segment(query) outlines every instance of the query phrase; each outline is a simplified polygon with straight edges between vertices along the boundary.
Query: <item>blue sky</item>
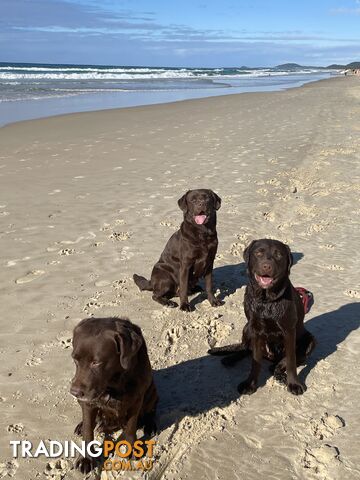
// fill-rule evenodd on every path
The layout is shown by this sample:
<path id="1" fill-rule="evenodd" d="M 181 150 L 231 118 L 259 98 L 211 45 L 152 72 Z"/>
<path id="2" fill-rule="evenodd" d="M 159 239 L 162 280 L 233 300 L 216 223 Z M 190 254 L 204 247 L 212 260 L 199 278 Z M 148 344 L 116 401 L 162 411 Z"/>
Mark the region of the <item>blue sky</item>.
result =
<path id="1" fill-rule="evenodd" d="M 153 0 L 0 0 L 0 61 L 28 62 L 166 66 L 269 66 L 287 62 L 294 62 L 310 65 L 326 65 L 332 63 L 346 63 L 360 59 L 360 0 Z"/>

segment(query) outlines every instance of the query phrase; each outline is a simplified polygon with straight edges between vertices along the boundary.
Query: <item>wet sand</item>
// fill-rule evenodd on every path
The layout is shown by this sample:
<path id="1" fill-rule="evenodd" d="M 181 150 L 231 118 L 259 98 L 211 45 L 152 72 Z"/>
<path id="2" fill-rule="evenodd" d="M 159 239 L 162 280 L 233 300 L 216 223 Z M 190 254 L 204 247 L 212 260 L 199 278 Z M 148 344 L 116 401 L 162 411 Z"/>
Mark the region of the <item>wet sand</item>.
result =
<path id="1" fill-rule="evenodd" d="M 360 85 L 357 77 L 326 80 L 283 92 L 233 95 L 152 106 L 69 115 L 13 124 L 0 129 L 0 217 L 1 259 L 0 290 L 2 295 L 0 400 L 1 404 L 0 477 L 78 479 L 83 476 L 70 470 L 70 462 L 55 463 L 43 458 L 11 460 L 10 440 L 27 439 L 36 444 L 40 439 L 77 440 L 72 431 L 80 418 L 80 408 L 67 391 L 74 369 L 71 357 L 71 329 L 85 316 L 127 316 L 143 328 L 161 399 L 155 465 L 148 479 L 289 479 L 350 480 L 358 478 L 359 424 L 360 296 L 358 246 L 360 211 Z M 302 397 L 294 397 L 272 379 L 265 361 L 259 390 L 252 396 L 239 398 L 235 386 L 248 375 L 248 360 L 229 370 L 221 366 L 219 359 L 206 356 L 209 346 L 237 342 L 245 321 L 242 304 L 246 277 L 242 254 L 250 240 L 267 236 L 289 243 L 296 260 L 290 276 L 294 284 L 312 290 L 316 301 L 306 318 L 309 329 L 318 338 L 318 347 L 300 374 L 308 389 Z M 131 277 L 134 272 L 148 277 L 165 243 L 182 220 L 176 201 L 187 189 L 211 188 L 223 198 L 218 215 L 219 247 L 214 269 L 215 286 L 225 305 L 213 309 L 201 294 L 191 297 L 197 311 L 189 313 L 163 308 L 152 301 L 150 292 L 139 292 Z M 125 473 L 124 478 L 139 478 L 140 474 Z"/>

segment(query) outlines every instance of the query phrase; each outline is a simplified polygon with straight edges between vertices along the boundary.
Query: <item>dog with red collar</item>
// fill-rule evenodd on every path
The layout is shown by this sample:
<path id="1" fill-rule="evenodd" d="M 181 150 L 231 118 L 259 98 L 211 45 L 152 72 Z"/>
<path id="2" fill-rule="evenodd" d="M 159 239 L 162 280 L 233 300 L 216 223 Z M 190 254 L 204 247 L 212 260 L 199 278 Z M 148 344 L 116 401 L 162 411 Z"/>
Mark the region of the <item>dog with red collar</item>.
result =
<path id="1" fill-rule="evenodd" d="M 297 374 L 297 366 L 304 364 L 307 358 L 315 347 L 316 343 L 313 336 L 304 326 L 305 311 L 310 307 L 310 293 L 304 289 L 300 291 L 293 286 L 289 277 L 293 259 L 291 252 L 288 246 L 278 240 L 268 239 L 254 240 L 244 251 L 244 257 L 249 277 L 249 283 L 246 288 L 244 299 L 244 306 L 247 322 L 243 330 L 242 342 L 239 344 L 214 348 L 208 351 L 213 355 L 225 355 L 232 354 L 223 359 L 223 364 L 230 366 L 248 354 L 252 353 L 252 365 L 248 378 L 238 386 L 238 391 L 243 394 L 251 394 L 256 391 L 263 357 L 274 363 L 274 375 L 277 380 L 287 384 L 287 388 L 292 394 L 297 395 L 304 393 L 306 387 L 301 382 Z"/>

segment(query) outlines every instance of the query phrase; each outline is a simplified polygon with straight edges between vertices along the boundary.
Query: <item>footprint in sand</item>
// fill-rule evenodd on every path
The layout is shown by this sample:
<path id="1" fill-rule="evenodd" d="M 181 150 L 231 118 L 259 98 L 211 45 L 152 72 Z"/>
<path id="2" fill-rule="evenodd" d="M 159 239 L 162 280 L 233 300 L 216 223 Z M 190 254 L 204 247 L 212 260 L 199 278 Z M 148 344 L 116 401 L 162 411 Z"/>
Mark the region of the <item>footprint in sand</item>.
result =
<path id="1" fill-rule="evenodd" d="M 114 241 L 124 241 L 128 239 L 132 236 L 132 232 L 113 232 L 108 238 Z"/>
<path id="2" fill-rule="evenodd" d="M 213 319 L 207 321 L 206 330 L 207 328 L 207 342 L 210 348 L 213 348 L 216 344 L 221 343 L 222 340 L 227 337 L 230 332 L 233 328 L 231 325 L 224 324 L 224 323 L 217 320 L 223 316 L 217 313 Z"/>
<path id="3" fill-rule="evenodd" d="M 230 248 L 230 253 L 234 256 L 239 257 L 243 257 L 243 253 L 245 249 L 245 245 L 244 243 L 236 242 L 232 244 Z"/>
<path id="4" fill-rule="evenodd" d="M 133 283 L 132 280 L 133 279 L 128 279 L 124 278 L 126 279 L 121 279 L 117 280 L 112 283 L 112 287 L 117 290 L 126 291 L 128 291 L 128 287 L 129 283 Z"/>
<path id="5" fill-rule="evenodd" d="M 122 225 L 126 224 L 125 220 L 123 219 L 116 219 L 115 221 L 115 225 Z"/>
<path id="6" fill-rule="evenodd" d="M 101 226 L 100 232 L 101 231 L 107 231 L 111 229 L 111 224 L 107 223 L 104 223 L 102 228 Z"/>
<path id="7" fill-rule="evenodd" d="M 72 338 L 71 334 L 67 334 L 69 335 L 64 335 L 58 338 L 59 345 L 64 349 L 67 349 L 71 347 L 72 345 Z"/>
<path id="8" fill-rule="evenodd" d="M 160 225 L 163 226 L 176 230 L 178 229 L 178 224 L 175 223 L 170 220 L 164 220 L 160 222 Z"/>
<path id="9" fill-rule="evenodd" d="M 167 344 L 165 353 L 169 353 L 176 345 L 181 336 L 185 333 L 186 329 L 184 326 L 175 326 L 165 332 L 164 339 L 166 346 Z"/>
<path id="10" fill-rule="evenodd" d="M 335 264 L 330 264 L 332 265 L 324 265 L 324 269 L 325 268 L 332 271 L 343 271 L 344 269 L 344 268 L 340 266 Z"/>
<path id="11" fill-rule="evenodd" d="M 44 472 L 45 477 L 51 479 L 60 479 L 58 480 L 64 479 L 72 468 L 72 467 L 69 461 L 63 459 L 59 459 L 57 460 L 52 460 L 48 462 L 46 466 L 46 470 Z"/>
<path id="12" fill-rule="evenodd" d="M 99 241 L 101 242 L 96 242 L 91 245 L 94 247 L 99 247 L 104 246 L 105 242 L 103 242 Z"/>
<path id="13" fill-rule="evenodd" d="M 83 311 L 87 312 L 90 310 L 98 309 L 102 307 L 103 305 L 98 302 L 97 299 L 91 299 L 85 306 L 83 309 Z"/>
<path id="14" fill-rule="evenodd" d="M 65 248 L 63 249 L 61 249 L 58 253 L 59 255 L 66 256 L 71 255 L 76 253 L 75 249 Z"/>
<path id="15" fill-rule="evenodd" d="M 272 212 L 265 212 L 262 214 L 265 220 L 272 222 L 274 222 L 275 218 L 275 214 Z"/>
<path id="16" fill-rule="evenodd" d="M 18 284 L 23 284 L 31 282 L 46 273 L 42 270 L 34 270 L 29 272 L 23 277 L 21 277 L 15 280 L 15 283 Z"/>
<path id="17" fill-rule="evenodd" d="M 338 429 L 345 427 L 345 423 L 344 419 L 337 415 L 328 414 L 326 411 L 319 421 L 314 419 L 310 420 L 310 429 L 313 435 L 320 440 L 322 440 L 333 436 Z"/>
<path id="18" fill-rule="evenodd" d="M 335 245 L 331 244 L 323 244 L 325 245 L 320 245 L 319 248 L 322 249 L 326 249 L 331 250 L 335 248 Z"/>
<path id="19" fill-rule="evenodd" d="M 7 426 L 7 431 L 11 433 L 22 433 L 24 430 L 24 425 L 20 423 L 16 424 L 11 424 Z"/>
<path id="20" fill-rule="evenodd" d="M 41 364 L 42 363 L 42 359 L 39 357 L 31 357 L 30 359 L 25 362 L 26 366 L 37 366 Z"/>
<path id="21" fill-rule="evenodd" d="M 319 447 L 310 447 L 305 450 L 305 454 L 303 460 L 303 465 L 305 468 L 313 470 L 317 474 L 323 479 L 329 479 L 331 478 L 328 473 L 336 463 L 341 463 L 340 455 L 340 451 L 336 446 L 332 446 L 328 444 L 325 444 Z"/>
<path id="22" fill-rule="evenodd" d="M 344 292 L 344 294 L 352 298 L 360 299 L 360 291 L 356 290 L 349 289 Z"/>
<path id="23" fill-rule="evenodd" d="M 0 463 L 0 478 L 3 478 L 7 476 L 10 477 L 15 477 L 17 469 L 18 469 L 19 465 L 17 461 L 15 460 L 11 460 L 5 463 Z"/>

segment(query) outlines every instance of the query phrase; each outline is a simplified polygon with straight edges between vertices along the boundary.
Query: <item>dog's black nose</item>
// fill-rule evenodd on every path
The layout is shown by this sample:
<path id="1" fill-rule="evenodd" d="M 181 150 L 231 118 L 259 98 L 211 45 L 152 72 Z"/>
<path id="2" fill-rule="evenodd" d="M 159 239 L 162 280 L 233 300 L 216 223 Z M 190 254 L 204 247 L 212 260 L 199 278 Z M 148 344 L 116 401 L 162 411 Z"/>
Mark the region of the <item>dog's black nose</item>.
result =
<path id="1" fill-rule="evenodd" d="M 70 388 L 70 392 L 74 397 L 79 398 L 80 398 L 84 396 L 84 393 L 79 387 L 73 386 Z"/>
<path id="2" fill-rule="evenodd" d="M 269 263 L 265 263 L 262 265 L 262 269 L 264 273 L 268 273 L 271 272 L 272 268 L 271 264 Z"/>

